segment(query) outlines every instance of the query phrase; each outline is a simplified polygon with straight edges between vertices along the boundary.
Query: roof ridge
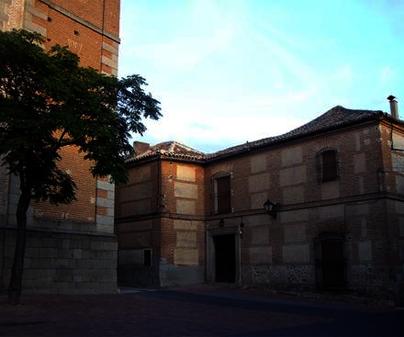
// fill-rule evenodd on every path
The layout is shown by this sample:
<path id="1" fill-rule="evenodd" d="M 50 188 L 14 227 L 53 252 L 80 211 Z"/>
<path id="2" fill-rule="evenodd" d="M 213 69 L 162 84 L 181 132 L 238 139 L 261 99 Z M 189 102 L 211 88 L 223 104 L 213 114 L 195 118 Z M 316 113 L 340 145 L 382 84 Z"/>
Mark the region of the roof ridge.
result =
<path id="1" fill-rule="evenodd" d="M 385 114 L 380 110 L 349 109 L 340 105 L 336 105 L 319 116 L 312 120 L 300 126 L 285 133 L 279 135 L 263 138 L 253 141 L 244 143 L 230 147 L 211 153 L 205 153 L 176 141 L 168 141 L 159 143 L 154 145 L 144 154 L 133 158 L 128 161 L 138 160 L 155 156 L 164 155 L 169 157 L 200 161 L 209 161 L 223 156 L 246 152 L 255 149 L 270 145 L 288 141 L 293 139 L 323 132 L 333 129 L 338 128 L 372 119 Z"/>

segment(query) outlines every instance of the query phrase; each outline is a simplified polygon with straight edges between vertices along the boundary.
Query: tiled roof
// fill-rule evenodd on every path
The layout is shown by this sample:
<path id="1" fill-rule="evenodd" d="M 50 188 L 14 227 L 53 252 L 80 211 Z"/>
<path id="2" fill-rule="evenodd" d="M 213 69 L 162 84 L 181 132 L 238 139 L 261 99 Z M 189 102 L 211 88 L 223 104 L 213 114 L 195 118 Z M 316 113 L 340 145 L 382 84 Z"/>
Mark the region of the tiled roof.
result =
<path id="1" fill-rule="evenodd" d="M 348 109 L 341 106 L 336 106 L 315 119 L 299 127 L 284 134 L 255 141 L 249 142 L 222 150 L 211 154 L 206 155 L 206 159 L 213 159 L 218 157 L 230 155 L 236 153 L 247 151 L 256 148 L 290 140 L 296 138 L 322 132 L 328 130 L 337 128 L 367 120 L 375 119 L 384 114 L 382 111 L 376 110 L 360 110 Z"/>
<path id="2" fill-rule="evenodd" d="M 130 162 L 139 160 L 158 156 L 174 158 L 197 161 L 200 160 L 204 160 L 205 154 L 201 152 L 190 147 L 175 141 L 166 141 L 168 142 L 163 142 L 150 147 L 149 149 L 142 153 L 127 161 Z"/>
<path id="3" fill-rule="evenodd" d="M 300 127 L 281 135 L 262 139 L 255 141 L 249 142 L 213 153 L 209 154 L 204 153 L 174 141 L 163 142 L 153 146 L 145 152 L 127 161 L 129 162 L 136 161 L 148 158 L 161 156 L 176 159 L 206 162 L 256 149 L 270 145 L 288 141 L 293 139 L 318 133 L 370 120 L 375 120 L 383 116 L 390 116 L 379 110 L 360 110 L 348 109 L 341 106 L 335 106 L 317 118 Z"/>

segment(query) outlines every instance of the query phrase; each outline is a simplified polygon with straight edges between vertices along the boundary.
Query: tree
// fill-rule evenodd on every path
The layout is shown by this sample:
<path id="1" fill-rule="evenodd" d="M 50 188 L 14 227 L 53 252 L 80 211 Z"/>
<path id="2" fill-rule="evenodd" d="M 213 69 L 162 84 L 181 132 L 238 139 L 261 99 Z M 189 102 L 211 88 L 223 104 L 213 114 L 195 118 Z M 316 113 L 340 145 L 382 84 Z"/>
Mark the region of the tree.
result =
<path id="1" fill-rule="evenodd" d="M 46 52 L 42 47 L 43 39 L 39 34 L 16 30 L 9 32 L 0 32 L 0 152 L 1 164 L 7 168 L 9 173 L 18 176 L 20 183 L 20 194 L 16 211 L 17 227 L 16 246 L 9 288 L 9 302 L 18 304 L 21 294 L 26 232 L 27 211 L 32 201 L 47 201 L 53 204 L 68 203 L 75 199 L 76 186 L 71 176 L 60 168 L 57 163 L 61 160 L 60 151 L 65 146 L 74 146 L 85 154 L 84 159 L 92 161 L 91 172 L 93 176 L 110 176 L 112 181 L 119 183 L 126 181 L 125 158 L 132 154 L 133 149 L 129 142 L 131 132 L 142 134 L 146 129 L 142 118 L 157 119 L 161 116 L 159 102 L 143 90 L 143 86 L 148 85 L 140 75 L 134 75 L 121 79 L 99 73 L 94 69 L 79 67 L 79 58 L 67 49 L 56 45 Z"/>

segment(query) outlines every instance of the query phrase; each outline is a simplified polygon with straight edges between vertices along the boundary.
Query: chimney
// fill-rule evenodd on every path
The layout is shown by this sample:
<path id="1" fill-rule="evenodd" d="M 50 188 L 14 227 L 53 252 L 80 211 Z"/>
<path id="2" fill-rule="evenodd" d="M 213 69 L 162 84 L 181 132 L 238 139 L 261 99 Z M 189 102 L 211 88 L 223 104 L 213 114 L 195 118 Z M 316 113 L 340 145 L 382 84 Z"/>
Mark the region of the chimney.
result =
<path id="1" fill-rule="evenodd" d="M 135 155 L 139 155 L 145 152 L 150 148 L 150 144 L 148 143 L 138 141 L 134 141 L 133 143 L 133 147 L 135 152 Z"/>
<path id="2" fill-rule="evenodd" d="M 391 116 L 396 119 L 399 119 L 398 106 L 398 104 L 395 96 L 391 95 L 386 98 L 388 99 L 390 104 L 390 108 Z"/>

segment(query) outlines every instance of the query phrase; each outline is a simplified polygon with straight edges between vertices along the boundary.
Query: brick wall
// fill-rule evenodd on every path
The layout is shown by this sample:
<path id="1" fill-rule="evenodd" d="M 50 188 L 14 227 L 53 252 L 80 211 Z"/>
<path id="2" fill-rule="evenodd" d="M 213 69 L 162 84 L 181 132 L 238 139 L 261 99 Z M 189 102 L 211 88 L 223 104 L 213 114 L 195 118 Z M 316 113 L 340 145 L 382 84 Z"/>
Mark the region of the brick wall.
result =
<path id="1" fill-rule="evenodd" d="M 379 125 L 373 124 L 340 131 L 297 142 L 223 160 L 210 164 L 206 168 L 206 202 L 208 235 L 212 236 L 229 232 L 238 236 L 240 225 L 244 225 L 241 243 L 240 278 L 243 283 L 270 284 L 276 287 L 293 287 L 316 288 L 316 266 L 315 240 L 323 233 L 339 233 L 345 236 L 344 250 L 347 260 L 347 281 L 350 288 L 382 293 L 393 292 L 394 285 L 389 277 L 393 252 L 388 248 L 392 241 L 386 235 L 386 201 L 376 195 L 381 191 L 380 173 L 386 161 L 382 154 L 382 140 Z M 225 173 L 231 174 L 232 196 L 232 213 L 214 216 L 214 200 L 213 181 L 216 175 Z M 323 183 L 319 179 L 318 153 L 324 149 L 337 149 L 339 176 L 337 180 Z M 282 204 L 276 220 L 263 212 L 263 204 L 267 199 Z"/>
<path id="2" fill-rule="evenodd" d="M 68 46 L 70 50 L 79 55 L 82 66 L 89 66 L 106 73 L 111 74 L 117 74 L 117 64 L 119 37 L 119 1 L 115 0 L 83 1 L 59 1 L 31 0 L 25 2 L 25 14 L 22 26 L 27 29 L 39 32 L 46 38 L 45 47 L 48 48 L 56 44 Z M 102 189 L 97 190 L 97 180 L 91 176 L 89 170 L 91 163 L 82 159 L 84 155 L 77 153 L 76 149 L 71 147 L 62 150 L 62 159 L 61 166 L 72 174 L 78 188 L 77 196 L 78 200 L 69 205 L 57 207 L 42 203 L 34 205 L 34 218 L 55 219 L 59 221 L 97 223 L 98 227 L 94 228 L 104 232 L 113 232 L 113 212 L 103 206 L 106 202 L 97 203 L 99 195 L 102 199 L 104 194 L 108 194 L 108 190 Z M 24 6 L 15 1 L 13 11 L 17 13 L 17 6 Z M 109 200 L 113 200 L 113 196 L 109 196 Z"/>
<path id="3" fill-rule="evenodd" d="M 129 168 L 129 182 L 123 186 L 118 186 L 116 198 L 117 229 L 119 248 L 124 257 L 119 264 L 120 281 L 125 284 L 144 285 L 147 281 L 164 286 L 178 284 L 201 283 L 204 279 L 205 247 L 204 221 L 202 220 L 204 213 L 204 172 L 202 167 L 197 165 L 155 160 L 151 162 L 134 166 Z M 144 249 L 152 249 L 153 255 L 153 268 L 143 268 L 142 254 Z"/>
<path id="4" fill-rule="evenodd" d="M 91 165 L 75 147 L 61 149 L 62 160 L 60 166 L 72 175 L 78 188 L 76 201 L 68 205 L 53 206 L 47 203 L 34 203 L 28 213 L 29 236 L 37 238 L 31 248 L 31 238 L 28 242 L 27 259 L 26 264 L 28 271 L 24 277 L 24 286 L 33 290 L 41 290 L 59 292 L 88 292 L 92 289 L 103 292 L 113 291 L 116 286 L 116 240 L 114 236 L 114 185 L 109 182 L 108 178 L 94 179 L 89 170 Z M 6 0 L 0 2 L 0 29 L 7 30 L 14 28 L 22 28 L 42 34 L 45 39 L 44 47 L 49 48 L 56 44 L 66 46 L 80 57 L 81 65 L 91 67 L 107 74 L 117 75 L 118 60 L 120 0 Z M 10 183 L 7 197 L 2 199 L 0 194 L 0 215 L 7 202 L 8 215 L 7 221 L 0 224 L 9 228 L 15 226 L 15 213 L 18 196 L 18 179 L 12 177 L 8 180 L 0 171 L 0 184 L 4 180 Z M 0 254 L 0 280 L 4 286 L 7 282 L 10 264 L 10 249 L 3 248 Z M 11 248 L 13 244 L 13 233 L 8 229 L 0 231 L 0 239 L 5 240 Z M 65 256 L 75 251 L 75 256 Z M 101 280 L 100 287 L 94 284 Z"/>

